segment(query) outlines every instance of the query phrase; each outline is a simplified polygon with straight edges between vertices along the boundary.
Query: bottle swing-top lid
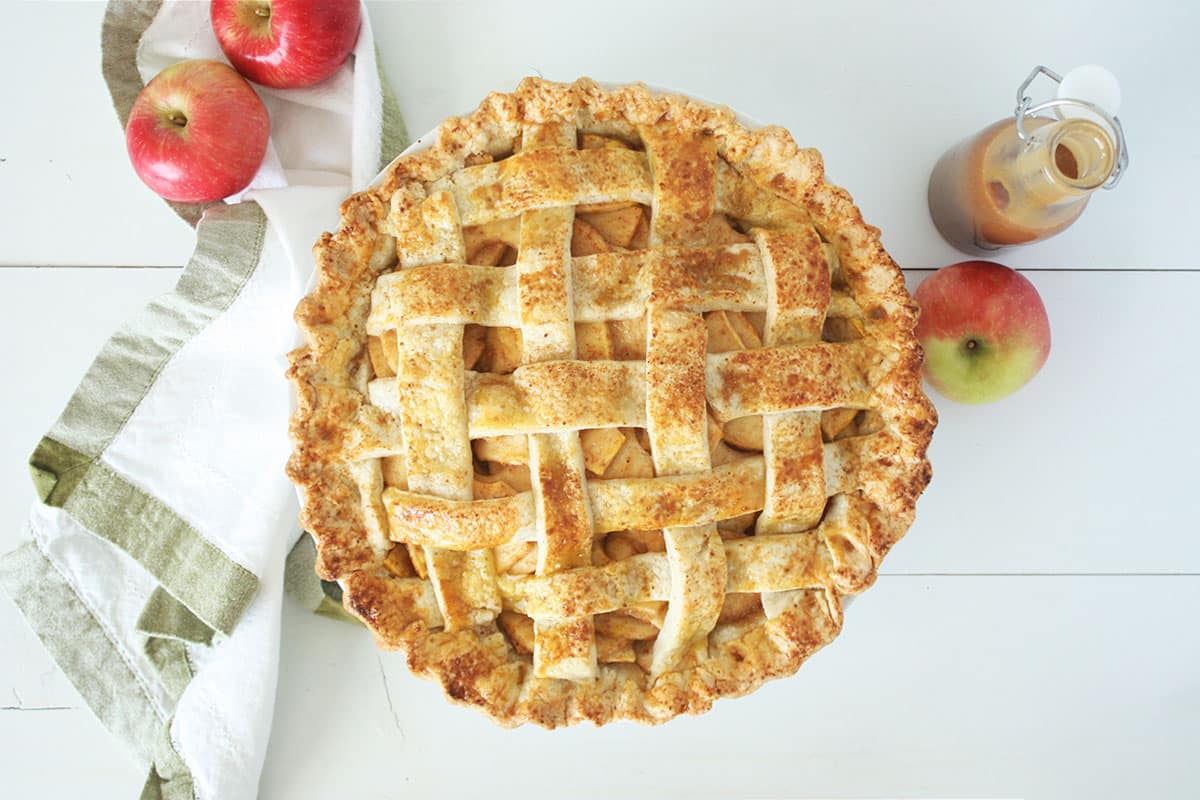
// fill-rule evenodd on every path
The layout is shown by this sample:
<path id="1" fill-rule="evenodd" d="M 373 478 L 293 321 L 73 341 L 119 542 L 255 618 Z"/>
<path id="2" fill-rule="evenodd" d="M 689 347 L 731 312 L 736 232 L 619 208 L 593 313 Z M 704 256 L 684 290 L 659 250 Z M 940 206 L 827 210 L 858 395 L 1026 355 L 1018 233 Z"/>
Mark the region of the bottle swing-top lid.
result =
<path id="1" fill-rule="evenodd" d="M 1120 120 L 1116 115 L 1121 101 L 1120 84 L 1111 72 L 1099 65 L 1084 65 L 1071 70 L 1063 76 L 1040 64 L 1029 75 L 1017 90 L 1016 124 L 1018 135 L 1022 141 L 1029 141 L 1023 124 L 1026 117 L 1052 110 L 1060 119 L 1083 118 L 1104 126 L 1111 131 L 1116 151 L 1116 164 L 1103 189 L 1113 189 L 1128 165 L 1128 150 Z M 1025 92 L 1040 74 L 1056 82 L 1058 87 L 1054 98 L 1035 104 Z"/>

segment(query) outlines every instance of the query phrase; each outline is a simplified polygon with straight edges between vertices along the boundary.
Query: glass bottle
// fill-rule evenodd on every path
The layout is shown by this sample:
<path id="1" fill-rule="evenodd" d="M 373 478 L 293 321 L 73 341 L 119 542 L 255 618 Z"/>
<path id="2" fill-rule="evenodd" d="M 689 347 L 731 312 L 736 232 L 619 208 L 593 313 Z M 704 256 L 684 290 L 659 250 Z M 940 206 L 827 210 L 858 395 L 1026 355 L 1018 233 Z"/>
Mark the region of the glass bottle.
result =
<path id="1" fill-rule="evenodd" d="M 1058 98 L 1034 106 L 1024 91 L 1040 73 L 1062 83 L 1062 78 L 1044 67 L 1036 68 L 1018 90 L 1016 117 L 998 121 L 950 149 L 937 163 L 930 178 L 928 198 L 932 219 L 942 236 L 957 249 L 974 254 L 1046 239 L 1064 230 L 1081 215 L 1095 189 L 1114 187 L 1129 159 L 1119 121 L 1096 104 L 1075 98 Z M 1059 116 L 1038 116 L 1039 112 L 1055 109 Z M 1063 110 L 1079 115 L 1066 117 Z"/>

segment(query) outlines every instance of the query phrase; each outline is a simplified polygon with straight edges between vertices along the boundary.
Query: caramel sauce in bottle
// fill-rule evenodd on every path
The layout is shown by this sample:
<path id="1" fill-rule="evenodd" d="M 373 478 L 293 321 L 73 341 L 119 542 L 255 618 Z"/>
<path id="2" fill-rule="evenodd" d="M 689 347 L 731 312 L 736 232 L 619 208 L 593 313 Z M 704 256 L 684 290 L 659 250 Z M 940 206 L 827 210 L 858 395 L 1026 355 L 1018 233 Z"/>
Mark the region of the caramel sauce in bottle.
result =
<path id="1" fill-rule="evenodd" d="M 934 167 L 929 184 L 928 201 L 934 223 L 947 242 L 965 252 L 978 254 L 1008 246 L 1042 240 L 1061 232 L 1081 215 L 1092 192 L 1102 186 L 1112 174 L 1117 162 L 1113 140 L 1103 127 L 1085 118 L 1028 117 L 1025 121 L 1026 141 L 1021 141 L 1013 118 L 1001 120 L 949 150 Z"/>

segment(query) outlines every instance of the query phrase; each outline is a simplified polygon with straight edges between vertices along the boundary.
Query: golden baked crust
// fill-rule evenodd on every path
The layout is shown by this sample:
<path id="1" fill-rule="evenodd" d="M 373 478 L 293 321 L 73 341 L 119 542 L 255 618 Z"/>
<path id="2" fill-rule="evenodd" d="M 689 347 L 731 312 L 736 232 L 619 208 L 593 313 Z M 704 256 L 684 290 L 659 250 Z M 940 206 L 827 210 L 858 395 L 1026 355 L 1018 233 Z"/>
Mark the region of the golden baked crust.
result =
<path id="1" fill-rule="evenodd" d="M 319 575 L 342 583 L 346 608 L 370 626 L 381 646 L 405 650 L 414 673 L 438 679 L 451 698 L 480 708 L 501 724 L 559 725 L 624 718 L 651 723 L 707 710 L 716 697 L 743 695 L 770 678 L 789 674 L 841 630 L 841 598 L 870 586 L 882 557 L 908 528 L 931 471 L 925 455 L 937 418 L 920 385 L 921 352 L 913 334 L 916 311 L 900 272 L 845 191 L 825 183 L 821 158 L 776 126 L 749 131 L 730 111 L 633 85 L 608 92 L 586 78 L 568 85 L 527 78 L 512 94 L 492 94 L 471 115 L 444 121 L 434 146 L 393 163 L 380 185 L 344 202 L 341 226 L 316 244 L 317 286 L 295 312 L 306 343 L 289 355 L 298 400 L 288 474 L 305 492 L 301 521 L 317 542 Z M 643 247 L 584 247 L 603 222 L 629 246 L 638 220 L 649 220 Z M 470 265 L 464 231 L 486 243 L 471 254 L 516 252 L 511 267 Z M 500 366 L 513 335 L 518 340 L 516 363 Z M 482 348 L 492 369 L 470 369 Z M 651 211 L 597 218 L 640 204 Z M 609 466 L 626 454 L 622 478 Z"/>

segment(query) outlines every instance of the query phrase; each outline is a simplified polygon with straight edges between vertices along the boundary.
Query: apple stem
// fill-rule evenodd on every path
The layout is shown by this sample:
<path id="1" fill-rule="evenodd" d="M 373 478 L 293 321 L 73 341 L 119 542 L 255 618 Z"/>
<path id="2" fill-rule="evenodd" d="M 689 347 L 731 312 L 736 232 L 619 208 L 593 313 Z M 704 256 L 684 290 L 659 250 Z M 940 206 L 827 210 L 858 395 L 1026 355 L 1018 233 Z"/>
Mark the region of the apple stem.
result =
<path id="1" fill-rule="evenodd" d="M 968 351 L 973 351 L 978 347 L 978 343 L 974 338 L 968 339 L 965 345 Z"/>
<path id="2" fill-rule="evenodd" d="M 255 8 L 254 13 L 258 16 L 264 18 L 268 18 L 270 15 L 270 8 L 267 6 L 259 6 Z"/>
<path id="3" fill-rule="evenodd" d="M 183 112 L 177 111 L 172 111 L 167 117 L 167 119 L 170 123 L 179 127 L 185 127 L 188 121 L 186 116 Z"/>

